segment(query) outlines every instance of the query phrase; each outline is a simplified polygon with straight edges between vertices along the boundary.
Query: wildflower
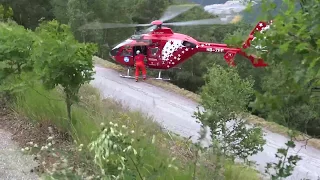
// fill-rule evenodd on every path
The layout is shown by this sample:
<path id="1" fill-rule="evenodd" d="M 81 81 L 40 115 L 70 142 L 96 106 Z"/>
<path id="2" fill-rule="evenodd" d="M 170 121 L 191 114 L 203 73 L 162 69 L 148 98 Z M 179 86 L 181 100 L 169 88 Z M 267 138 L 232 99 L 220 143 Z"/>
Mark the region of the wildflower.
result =
<path id="1" fill-rule="evenodd" d="M 111 125 L 113 125 L 113 123 L 111 122 L 108 123 Z"/>
<path id="2" fill-rule="evenodd" d="M 34 144 L 34 147 L 37 148 L 39 146 L 36 144 Z"/>
<path id="3" fill-rule="evenodd" d="M 117 122 L 116 124 L 114 124 L 115 127 L 119 127 L 118 126 Z"/>
<path id="4" fill-rule="evenodd" d="M 53 138 L 53 136 L 49 136 L 48 139 L 48 140 L 52 140 Z"/>
<path id="5" fill-rule="evenodd" d="M 81 144 L 80 143 L 80 147 L 83 147 L 85 145 Z"/>
<path id="6" fill-rule="evenodd" d="M 28 151 L 30 150 L 29 147 L 26 147 L 25 150 Z"/>
<path id="7" fill-rule="evenodd" d="M 126 129 L 127 127 L 124 125 L 122 125 L 122 128 Z"/>
<path id="8" fill-rule="evenodd" d="M 25 150 L 26 149 L 22 148 L 21 151 L 24 152 Z"/>
<path id="9" fill-rule="evenodd" d="M 103 123 L 99 124 L 102 126 L 105 126 L 105 124 Z"/>
<path id="10" fill-rule="evenodd" d="M 49 133 L 53 134 L 51 133 L 53 133 L 52 127 L 48 127 Z"/>
<path id="11" fill-rule="evenodd" d="M 132 130 L 131 132 L 133 135 L 134 131 L 134 130 Z"/>
<path id="12" fill-rule="evenodd" d="M 52 146 L 52 144 L 50 143 L 48 143 L 48 147 Z"/>

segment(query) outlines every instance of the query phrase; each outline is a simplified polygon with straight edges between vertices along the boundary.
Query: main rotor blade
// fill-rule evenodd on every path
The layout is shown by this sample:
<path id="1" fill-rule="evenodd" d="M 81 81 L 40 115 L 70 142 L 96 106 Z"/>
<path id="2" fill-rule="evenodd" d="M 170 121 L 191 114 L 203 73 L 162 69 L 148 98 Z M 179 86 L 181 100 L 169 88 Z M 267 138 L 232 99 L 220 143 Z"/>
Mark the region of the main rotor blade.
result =
<path id="1" fill-rule="evenodd" d="M 91 22 L 93 23 L 88 23 L 80 27 L 79 30 L 88 29 L 107 29 L 114 28 L 131 27 L 136 27 L 140 26 L 141 27 L 149 26 L 152 24 L 132 24 L 116 23 L 107 23 Z"/>
<path id="2" fill-rule="evenodd" d="M 181 22 L 177 22 L 163 23 L 163 25 L 172 26 L 185 26 L 202 25 L 219 24 L 228 24 L 228 22 L 226 21 L 222 21 L 221 19 L 215 18 L 213 19 L 207 19 L 197 20 Z"/>
<path id="3" fill-rule="evenodd" d="M 157 26 L 156 25 L 152 25 L 152 26 L 142 31 L 144 33 L 148 33 L 155 29 Z"/>
<path id="4" fill-rule="evenodd" d="M 174 18 L 179 15 L 187 11 L 196 6 L 199 6 L 199 4 L 183 4 L 181 5 L 175 5 L 169 6 L 165 12 L 164 12 L 162 16 L 159 20 L 163 22 L 167 21 Z"/>

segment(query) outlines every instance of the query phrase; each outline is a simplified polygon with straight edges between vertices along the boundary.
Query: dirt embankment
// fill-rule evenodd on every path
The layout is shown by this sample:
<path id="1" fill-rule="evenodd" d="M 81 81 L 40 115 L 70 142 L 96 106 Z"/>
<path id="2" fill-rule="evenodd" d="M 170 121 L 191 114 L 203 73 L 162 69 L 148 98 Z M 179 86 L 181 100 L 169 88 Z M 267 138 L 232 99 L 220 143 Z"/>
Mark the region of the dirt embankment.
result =
<path id="1" fill-rule="evenodd" d="M 21 151 L 26 145 L 28 143 L 38 144 L 40 145 L 45 143 L 47 139 L 48 135 L 48 127 L 52 126 L 48 123 L 40 123 L 34 124 L 29 120 L 25 118 L 20 116 L 11 109 L 5 104 L 3 99 L 0 99 L 0 179 L 9 180 L 13 179 L 30 180 L 34 180 L 39 179 L 41 175 L 45 171 L 42 165 L 41 156 L 40 158 L 34 155 L 29 155 Z M 60 133 L 55 129 L 53 128 L 55 133 L 58 140 L 60 139 L 62 142 L 66 143 L 64 135 Z"/>

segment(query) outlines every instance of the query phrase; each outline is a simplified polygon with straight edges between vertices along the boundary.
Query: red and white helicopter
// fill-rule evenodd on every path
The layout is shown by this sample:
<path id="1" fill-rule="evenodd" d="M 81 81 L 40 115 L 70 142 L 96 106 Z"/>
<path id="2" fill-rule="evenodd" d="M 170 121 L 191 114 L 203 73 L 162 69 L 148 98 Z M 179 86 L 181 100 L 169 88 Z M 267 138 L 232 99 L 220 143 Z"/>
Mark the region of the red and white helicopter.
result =
<path id="1" fill-rule="evenodd" d="M 158 78 L 154 79 L 165 80 L 170 80 L 161 78 L 161 70 L 165 70 L 176 67 L 187 60 L 192 56 L 199 52 L 216 53 L 224 53 L 224 58 L 229 65 L 233 66 L 235 65 L 234 60 L 236 53 L 244 56 L 250 60 L 254 67 L 264 67 L 268 65 L 260 58 L 256 58 L 252 55 L 248 55 L 239 48 L 228 47 L 227 44 L 220 44 L 208 42 L 200 42 L 193 38 L 187 35 L 174 32 L 169 28 L 163 26 L 191 26 L 198 25 L 221 24 L 229 24 L 217 18 L 180 22 L 175 22 L 163 23 L 198 5 L 196 4 L 182 5 L 170 5 L 161 18 L 152 22 L 149 24 L 132 24 L 110 23 L 101 23 L 95 22 L 87 24 L 81 27 L 81 29 L 103 29 L 112 28 L 135 27 L 143 27 L 152 26 L 145 30 L 144 30 L 138 34 L 133 35 L 113 48 L 110 52 L 110 55 L 113 60 L 127 67 L 128 68 L 127 75 L 120 75 L 121 77 L 130 78 L 135 78 L 130 75 L 130 68 L 134 68 L 134 59 L 136 50 L 140 50 L 146 57 L 146 67 L 149 69 L 155 69 L 160 70 Z M 254 33 L 258 31 L 260 32 L 269 28 L 269 23 L 260 21 L 251 32 L 247 40 L 243 44 L 243 48 L 246 48 L 250 46 L 250 42 L 254 39 Z"/>

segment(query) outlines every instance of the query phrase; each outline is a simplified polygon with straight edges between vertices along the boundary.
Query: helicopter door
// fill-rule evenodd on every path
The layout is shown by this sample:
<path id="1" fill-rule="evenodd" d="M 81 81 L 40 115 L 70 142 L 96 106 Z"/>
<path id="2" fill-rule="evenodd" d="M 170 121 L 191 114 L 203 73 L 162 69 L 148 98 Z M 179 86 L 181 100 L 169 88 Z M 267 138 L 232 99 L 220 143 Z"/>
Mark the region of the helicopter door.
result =
<path id="1" fill-rule="evenodd" d="M 148 49 L 148 56 L 147 54 L 148 62 L 147 60 L 148 66 L 155 67 L 159 66 L 160 48 L 156 46 L 149 46 Z"/>
<path id="2" fill-rule="evenodd" d="M 132 47 L 128 46 L 127 46 L 123 47 L 123 48 L 120 55 L 123 59 L 124 63 L 129 64 L 127 65 L 132 65 L 134 64 L 133 55 L 133 51 Z"/>

